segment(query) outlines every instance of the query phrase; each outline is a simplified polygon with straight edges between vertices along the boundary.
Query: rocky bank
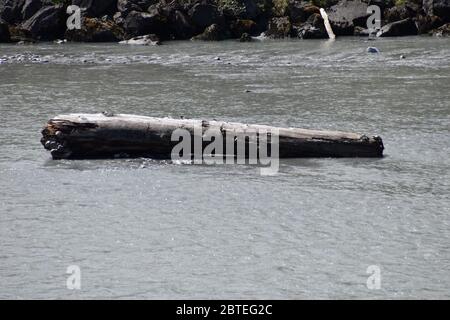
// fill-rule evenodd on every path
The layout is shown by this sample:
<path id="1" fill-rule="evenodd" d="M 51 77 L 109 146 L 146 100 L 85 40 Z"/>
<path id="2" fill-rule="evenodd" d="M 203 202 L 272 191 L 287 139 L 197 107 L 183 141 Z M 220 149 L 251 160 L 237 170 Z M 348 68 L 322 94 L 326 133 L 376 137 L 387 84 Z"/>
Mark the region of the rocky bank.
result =
<path id="1" fill-rule="evenodd" d="M 58 39 L 81 42 L 115 42 L 124 41 L 140 36 L 149 35 L 152 40 L 144 43 L 158 43 L 165 40 L 185 39 L 215 41 L 234 38 L 243 41 L 251 41 L 253 36 L 259 35 L 263 32 L 267 37 L 276 38 L 290 37 L 304 39 L 328 38 L 319 10 L 320 6 L 326 9 L 334 33 L 338 36 L 368 36 L 366 25 L 368 16 L 367 7 L 374 4 L 381 8 L 382 16 L 382 27 L 376 35 L 381 37 L 432 34 L 439 36 L 450 35 L 450 0 L 314 0 L 310 1 L 292 0 L 128 0 L 0 0 L 0 42 L 21 42 L 52 41 Z M 66 24 L 68 18 L 67 9 L 69 5 L 76 5 L 82 8 L 81 21 L 81 30 L 68 30 Z"/>

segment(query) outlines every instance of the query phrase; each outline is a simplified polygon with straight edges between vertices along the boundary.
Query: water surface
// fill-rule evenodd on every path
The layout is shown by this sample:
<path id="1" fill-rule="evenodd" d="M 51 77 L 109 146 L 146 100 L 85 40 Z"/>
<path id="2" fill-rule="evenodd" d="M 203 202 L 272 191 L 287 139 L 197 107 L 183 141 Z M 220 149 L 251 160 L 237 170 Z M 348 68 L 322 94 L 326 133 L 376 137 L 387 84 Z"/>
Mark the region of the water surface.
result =
<path id="1" fill-rule="evenodd" d="M 131 47 L 112 44 L 42 44 L 30 46 L 0 45 L 0 298 L 270 298 L 274 299 L 333 298 L 450 298 L 450 173 L 450 40 L 424 37 L 369 40 L 346 38 L 335 41 L 269 41 L 246 43 L 230 41 L 215 43 L 173 42 L 157 47 Z M 51 116 L 69 112 L 97 112 L 105 110 L 145 115 L 227 120 L 285 126 L 352 131 L 382 135 L 386 147 L 384 159 L 294 159 L 282 161 L 278 176 L 260 176 L 253 166 L 213 166 L 179 165 L 148 159 L 91 161 L 52 161 L 39 142 L 41 128 Z M 82 273 L 82 290 L 74 291 L 66 289 L 67 266 L 79 265 Z M 381 267 L 381 290 L 368 290 L 366 268 L 372 264 Z M 378 55 L 365 53 L 368 46 L 377 46 L 382 52 Z"/>

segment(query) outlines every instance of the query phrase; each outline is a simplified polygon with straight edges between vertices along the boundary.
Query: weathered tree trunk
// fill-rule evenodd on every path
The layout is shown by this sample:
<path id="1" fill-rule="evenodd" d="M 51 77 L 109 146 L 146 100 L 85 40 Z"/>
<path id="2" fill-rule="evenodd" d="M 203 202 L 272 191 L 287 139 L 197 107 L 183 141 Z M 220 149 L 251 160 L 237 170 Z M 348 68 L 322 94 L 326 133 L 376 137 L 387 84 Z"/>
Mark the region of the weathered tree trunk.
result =
<path id="1" fill-rule="evenodd" d="M 187 129 L 192 137 L 199 135 L 195 128 L 200 128 L 200 137 L 207 129 L 220 130 L 223 136 L 245 134 L 249 132 L 278 132 L 279 142 L 279 158 L 316 157 L 382 157 L 384 147 L 381 138 L 376 136 L 370 137 L 361 134 L 331 131 L 321 131 L 291 128 L 278 128 L 261 125 L 251 125 L 218 121 L 195 120 L 147 117 L 121 114 L 116 115 L 92 114 L 71 114 L 58 116 L 50 120 L 42 132 L 42 143 L 46 149 L 51 151 L 53 159 L 74 159 L 97 158 L 126 157 L 141 157 L 170 158 L 174 147 L 180 141 L 171 141 L 172 133 L 177 129 Z M 202 142 L 204 147 L 209 142 Z M 236 153 L 236 147 L 231 152 Z M 224 149 L 224 155 L 228 152 Z M 248 145 L 249 141 L 244 142 Z"/>

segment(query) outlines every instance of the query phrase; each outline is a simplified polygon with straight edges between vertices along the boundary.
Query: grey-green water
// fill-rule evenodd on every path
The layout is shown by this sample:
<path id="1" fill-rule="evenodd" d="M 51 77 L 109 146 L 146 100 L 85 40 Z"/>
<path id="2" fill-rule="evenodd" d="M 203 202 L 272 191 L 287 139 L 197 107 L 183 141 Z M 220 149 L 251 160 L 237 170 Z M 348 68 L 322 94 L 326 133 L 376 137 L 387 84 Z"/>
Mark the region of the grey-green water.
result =
<path id="1" fill-rule="evenodd" d="M 129 47 L 117 45 L 68 45 L 0 46 L 0 298 L 426 298 L 450 298 L 450 39 L 407 37 L 372 41 L 350 38 L 327 41 L 267 41 L 244 44 L 230 41 L 217 43 L 174 42 L 158 47 Z M 254 166 L 214 166 L 180 165 L 146 159 L 94 161 L 52 161 L 39 143 L 41 128 L 51 116 L 69 112 L 96 112 L 106 110 L 144 115 L 203 118 L 321 129 L 334 129 L 382 135 L 386 147 L 384 159 L 295 159 L 283 161 L 277 176 L 260 176 Z M 68 290 L 66 268 L 77 264 L 81 269 L 81 290 Z M 370 264 L 381 268 L 381 289 L 367 289 L 367 268 Z M 366 54 L 367 46 L 376 46 L 383 52 L 379 55 Z"/>

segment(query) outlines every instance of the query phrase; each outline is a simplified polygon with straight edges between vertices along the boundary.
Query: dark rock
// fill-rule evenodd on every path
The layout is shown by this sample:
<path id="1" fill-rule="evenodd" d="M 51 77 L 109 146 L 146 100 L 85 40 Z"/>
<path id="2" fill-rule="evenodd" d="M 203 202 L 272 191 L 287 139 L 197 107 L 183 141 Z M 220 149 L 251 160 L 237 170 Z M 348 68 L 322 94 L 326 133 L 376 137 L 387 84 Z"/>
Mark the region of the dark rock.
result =
<path id="1" fill-rule="evenodd" d="M 113 19 L 116 24 L 120 26 L 124 26 L 123 25 L 125 21 L 124 17 L 122 13 L 123 12 L 117 12 L 113 15 Z"/>
<path id="2" fill-rule="evenodd" d="M 450 36 L 450 23 L 448 23 L 436 29 L 431 31 L 430 33 L 435 36 L 441 37 L 444 36 Z"/>
<path id="3" fill-rule="evenodd" d="M 378 48 L 374 47 L 368 47 L 367 50 L 368 53 L 380 53 L 380 50 Z"/>
<path id="4" fill-rule="evenodd" d="M 434 15 L 439 17 L 444 21 L 446 22 L 450 21 L 450 0 L 423 0 L 423 8 L 425 12 L 429 15 Z"/>
<path id="5" fill-rule="evenodd" d="M 149 34 L 156 34 L 163 37 L 167 38 L 168 36 L 167 18 L 162 15 L 156 9 L 150 13 L 131 11 L 127 16 L 124 21 L 124 28 L 127 34 L 132 37 Z"/>
<path id="6" fill-rule="evenodd" d="M 37 12 L 29 19 L 27 21 L 23 22 L 20 28 L 28 33 L 33 39 L 42 40 L 53 40 L 63 37 L 66 27 L 66 17 L 64 7 L 59 5 L 54 6 L 46 6 L 42 8 Z"/>
<path id="7" fill-rule="evenodd" d="M 294 27 L 295 30 L 297 34 L 297 37 L 303 39 L 327 39 L 328 35 L 325 31 L 320 28 L 314 27 L 311 25 L 307 23 L 304 24 L 298 27 Z"/>
<path id="8" fill-rule="evenodd" d="M 216 6 L 208 4 L 203 4 L 199 3 L 194 5 L 190 11 L 189 10 L 189 15 L 195 25 L 202 29 L 209 26 L 213 24 L 221 24 L 221 16 Z"/>
<path id="9" fill-rule="evenodd" d="M 183 12 L 179 10 L 175 10 L 169 13 L 169 19 L 171 30 L 171 32 L 176 39 L 190 39 L 194 35 L 196 30 L 191 20 L 188 15 Z"/>
<path id="10" fill-rule="evenodd" d="M 21 43 L 34 43 L 35 41 L 28 32 L 20 28 L 20 26 L 10 25 L 9 26 L 9 31 L 10 37 L 12 42 Z"/>
<path id="11" fill-rule="evenodd" d="M 384 13 L 384 21 L 388 23 L 389 23 L 410 18 L 414 18 L 418 14 L 419 8 L 416 4 L 412 3 L 407 3 L 405 4 L 400 6 L 396 6 L 389 8 L 386 9 Z"/>
<path id="12" fill-rule="evenodd" d="M 333 31 L 336 35 L 353 35 L 355 26 L 366 27 L 367 23 L 367 19 L 369 15 L 367 11 L 368 4 L 363 2 L 357 1 L 348 1 L 344 0 L 331 7 L 327 11 L 329 18 L 330 23 L 332 27 Z"/>
<path id="13" fill-rule="evenodd" d="M 22 17 L 21 12 L 23 6 L 25 2 L 25 0 L 0 0 L 0 20 L 2 20 L 7 23 L 12 24 L 18 23 L 18 22 L 22 21 Z"/>
<path id="14" fill-rule="evenodd" d="M 243 0 L 245 6 L 246 18 L 249 19 L 253 19 L 257 17 L 261 12 L 256 1 L 252 0 Z"/>
<path id="15" fill-rule="evenodd" d="M 157 10 L 163 15 L 168 17 L 176 11 L 181 11 L 179 12 L 187 13 L 192 6 L 193 5 L 189 5 L 189 0 L 188 1 L 184 0 L 160 0 L 160 1 L 148 7 L 147 11 L 150 12 Z"/>
<path id="16" fill-rule="evenodd" d="M 222 28 L 217 24 L 212 24 L 212 25 L 206 28 L 202 34 L 193 37 L 192 40 L 215 41 L 219 41 L 225 39 L 224 34 Z"/>
<path id="17" fill-rule="evenodd" d="M 33 16 L 43 5 L 42 1 L 40 0 L 26 0 L 22 8 L 21 15 L 22 13 L 22 19 L 23 21 L 27 20 Z"/>
<path id="18" fill-rule="evenodd" d="M 151 5 L 155 4 L 159 1 L 157 0 L 117 0 L 117 10 L 126 16 L 129 12 L 134 11 L 142 11 L 140 12 L 146 11 Z"/>
<path id="19" fill-rule="evenodd" d="M 228 1 L 224 0 L 226 1 L 217 1 L 217 6 L 219 11 L 222 11 L 224 15 L 228 20 L 243 19 L 247 19 L 247 13 L 246 9 L 245 2 L 244 0 L 234 0 Z"/>
<path id="20" fill-rule="evenodd" d="M 271 0 L 272 4 L 272 16 L 275 17 L 279 17 L 288 16 L 287 11 L 288 4 L 289 0 Z"/>
<path id="21" fill-rule="evenodd" d="M 443 23 L 442 19 L 436 16 L 432 15 L 428 15 L 424 16 L 420 15 L 416 17 L 416 23 L 418 30 L 418 34 L 423 34 L 427 33 L 432 30 L 437 28 L 443 24 Z"/>
<path id="22" fill-rule="evenodd" d="M 230 20 L 239 19 L 254 19 L 264 11 L 264 4 L 265 0 L 222 0 L 217 2 L 218 10 L 223 12 L 224 16 Z"/>
<path id="23" fill-rule="evenodd" d="M 82 9 L 84 14 L 88 17 L 100 17 L 104 15 L 111 14 L 111 15 L 116 11 L 117 5 L 117 0 L 72 0 L 72 4 L 78 6 Z"/>
<path id="24" fill-rule="evenodd" d="M 378 5 L 376 6 L 380 7 L 382 13 L 385 10 L 383 9 L 389 8 L 394 6 L 394 0 L 370 0 L 366 1 L 362 0 L 365 2 L 367 2 L 368 6 L 373 5 Z"/>
<path id="25" fill-rule="evenodd" d="M 145 11 L 145 9 L 136 3 L 134 3 L 138 1 L 124 0 L 118 0 L 117 3 L 117 10 L 123 15 L 121 16 L 126 16 L 129 12 L 134 11 Z M 150 4 L 147 6 L 148 7 Z"/>
<path id="26" fill-rule="evenodd" d="M 311 0 L 311 3 L 319 7 L 320 8 L 325 8 L 323 9 L 329 8 L 334 5 L 338 4 L 338 3 L 343 0 Z M 364 0 L 360 0 L 365 2 L 367 2 Z"/>
<path id="27" fill-rule="evenodd" d="M 403 20 L 390 23 L 384 26 L 378 31 L 377 36 L 378 37 L 384 37 L 401 36 L 416 35 L 418 34 L 418 30 L 416 24 L 413 19 L 409 18 Z"/>
<path id="28" fill-rule="evenodd" d="M 256 23 L 252 20 L 249 20 L 239 19 L 237 20 L 232 22 L 230 26 L 231 34 L 232 38 L 239 38 L 245 33 L 254 36 L 258 34 L 258 27 Z"/>
<path id="29" fill-rule="evenodd" d="M 289 20 L 289 17 L 273 17 L 269 22 L 268 29 L 266 32 L 266 36 L 272 38 L 284 38 L 289 36 L 291 32 L 291 24 Z"/>
<path id="30" fill-rule="evenodd" d="M 422 0 L 422 7 L 424 12 L 428 15 L 434 15 L 433 10 L 433 0 Z"/>
<path id="31" fill-rule="evenodd" d="M 241 42 L 251 42 L 253 40 L 251 36 L 247 33 L 242 33 L 242 34 L 239 40 Z"/>
<path id="32" fill-rule="evenodd" d="M 123 40 L 124 36 L 124 32 L 122 28 L 117 25 L 114 21 L 108 20 L 104 21 L 98 18 L 84 18 L 82 22 L 82 26 L 81 30 L 67 30 L 65 34 L 65 38 L 70 41 L 83 42 L 117 42 Z"/>
<path id="33" fill-rule="evenodd" d="M 6 43 L 11 41 L 11 39 L 9 29 L 7 23 L 3 22 L 5 21 L 0 20 L 0 43 Z"/>
<path id="34" fill-rule="evenodd" d="M 236 20 L 251 20 L 255 22 L 258 28 L 258 34 L 260 34 L 267 29 L 269 20 L 274 16 L 273 9 L 275 0 L 216 0 L 219 12 L 222 12 L 224 20 L 229 24 Z M 288 0 L 280 0 L 284 2 Z"/>
<path id="35" fill-rule="evenodd" d="M 317 28 L 324 28 L 325 30 L 324 21 L 322 17 L 321 14 L 317 13 L 314 13 L 308 18 L 306 22 Z"/>
<path id="36" fill-rule="evenodd" d="M 117 22 L 123 21 L 122 23 L 128 35 L 132 37 L 147 34 L 156 34 L 163 39 L 190 39 L 193 35 L 197 34 L 205 29 L 205 27 L 200 27 L 193 22 L 189 15 L 186 14 L 185 6 L 187 6 L 186 1 L 180 0 L 174 0 L 168 3 L 164 1 L 150 5 L 147 10 L 149 12 L 133 11 L 127 13 L 119 11 L 120 15 L 117 12 L 115 16 Z"/>
<path id="37" fill-rule="evenodd" d="M 314 5 L 313 5 L 309 2 L 305 1 L 301 1 L 291 0 L 288 4 L 287 9 L 287 13 L 292 23 L 299 23 L 306 22 L 306 21 L 312 14 L 316 13 L 320 13 L 319 9 L 320 8 Z"/>
<path id="38" fill-rule="evenodd" d="M 369 36 L 370 34 L 370 33 L 369 29 L 357 26 L 355 26 L 354 29 L 354 36 Z"/>
<path id="39" fill-rule="evenodd" d="M 320 14 L 314 13 L 308 19 L 305 23 L 298 25 L 294 25 L 292 33 L 295 36 L 302 39 L 326 39 L 329 37 L 324 25 L 324 22 Z"/>

